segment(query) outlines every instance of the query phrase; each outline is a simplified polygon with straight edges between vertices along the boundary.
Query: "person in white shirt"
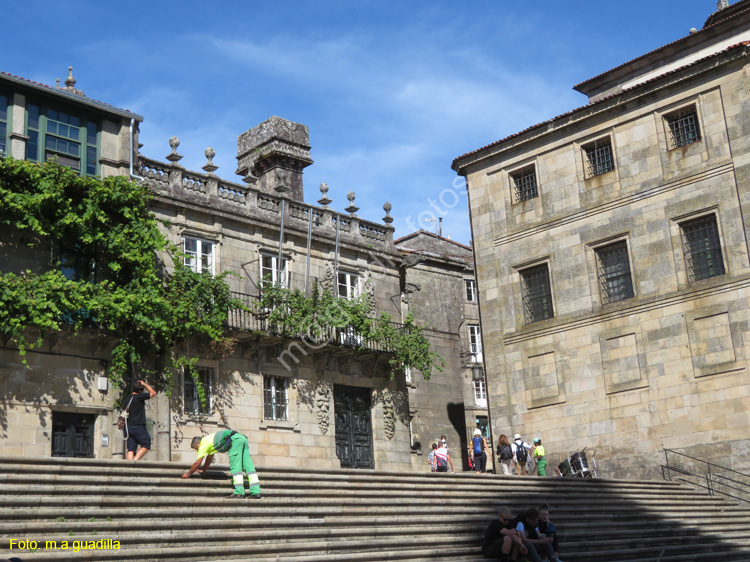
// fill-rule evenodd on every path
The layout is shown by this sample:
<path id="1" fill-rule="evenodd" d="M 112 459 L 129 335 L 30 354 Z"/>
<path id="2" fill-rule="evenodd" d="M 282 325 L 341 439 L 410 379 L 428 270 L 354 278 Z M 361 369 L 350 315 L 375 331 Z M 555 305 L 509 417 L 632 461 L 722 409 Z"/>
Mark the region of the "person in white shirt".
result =
<path id="1" fill-rule="evenodd" d="M 520 434 L 516 434 L 514 437 L 514 441 L 512 445 L 513 457 L 516 475 L 523 475 L 521 474 L 529 475 L 527 464 L 531 454 L 531 446 L 523 441 Z"/>

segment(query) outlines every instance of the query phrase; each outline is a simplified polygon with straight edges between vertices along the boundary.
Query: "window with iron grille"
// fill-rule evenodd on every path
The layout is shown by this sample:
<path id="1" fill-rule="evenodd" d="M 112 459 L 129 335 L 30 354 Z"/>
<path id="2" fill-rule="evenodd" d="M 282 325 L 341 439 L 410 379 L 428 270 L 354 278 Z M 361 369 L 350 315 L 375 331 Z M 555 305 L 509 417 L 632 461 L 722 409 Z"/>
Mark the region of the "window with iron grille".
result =
<path id="1" fill-rule="evenodd" d="M 288 421 L 287 377 L 264 375 L 264 419 L 279 421 Z"/>
<path id="2" fill-rule="evenodd" d="M 614 170 L 614 162 L 611 142 L 609 138 L 603 138 L 595 141 L 587 145 L 583 146 L 586 162 L 587 177 L 592 177 L 604 174 Z"/>
<path id="3" fill-rule="evenodd" d="M 547 263 L 521 271 L 522 288 L 525 319 L 526 323 L 530 323 L 552 318 L 554 314 L 552 302 L 551 287 Z"/>
<path id="4" fill-rule="evenodd" d="M 598 275 L 600 287 L 602 304 L 610 303 L 632 298 L 634 294 L 627 245 L 624 240 L 596 249 L 596 253 L 598 265 Z"/>
<path id="5" fill-rule="evenodd" d="M 713 214 L 686 222 L 680 224 L 683 239 L 684 251 L 689 281 L 696 281 L 724 274 L 725 272 L 716 218 Z"/>
<path id="6" fill-rule="evenodd" d="M 186 413 L 194 415 L 211 415 L 212 411 L 213 391 L 212 377 L 213 373 L 213 368 L 199 366 L 196 369 L 198 379 L 202 385 L 205 398 L 205 405 L 201 403 L 199 395 L 198 386 L 189 370 L 185 369 L 183 374 L 184 378 L 184 404 Z"/>
<path id="7" fill-rule="evenodd" d="M 514 202 L 517 203 L 534 198 L 538 196 L 537 183 L 536 175 L 534 166 L 533 165 L 516 172 L 510 174 L 510 175 L 514 185 Z"/>
<path id="8" fill-rule="evenodd" d="M 466 299 L 469 302 L 477 302 L 476 280 L 472 279 L 465 279 Z"/>
<path id="9" fill-rule="evenodd" d="M 695 106 L 690 107 L 682 109 L 666 116 L 666 118 L 669 128 L 671 148 L 678 148 L 695 142 L 701 139 L 697 113 Z"/>

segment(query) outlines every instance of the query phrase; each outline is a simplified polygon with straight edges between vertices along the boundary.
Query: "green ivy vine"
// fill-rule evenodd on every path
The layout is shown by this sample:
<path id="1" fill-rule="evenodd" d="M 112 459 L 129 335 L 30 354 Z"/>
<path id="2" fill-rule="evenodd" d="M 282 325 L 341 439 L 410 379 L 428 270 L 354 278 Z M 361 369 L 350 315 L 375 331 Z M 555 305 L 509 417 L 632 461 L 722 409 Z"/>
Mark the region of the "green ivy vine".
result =
<path id="1" fill-rule="evenodd" d="M 280 336 L 291 339 L 303 339 L 317 346 L 325 342 L 336 343 L 335 339 L 351 329 L 351 337 L 364 343 L 363 350 L 371 345 L 394 354 L 389 363 L 393 372 L 411 368 L 419 370 L 426 380 L 430 378 L 433 368 L 442 371 L 445 364 L 441 357 L 430 350 L 429 341 L 410 312 L 401 325 L 394 324 L 391 315 L 383 313 L 378 317 L 374 316 L 374 305 L 368 292 L 364 292 L 352 299 L 336 298 L 329 289 L 322 289 L 316 282 L 309 297 L 298 289 L 292 290 L 267 281 L 261 287 L 261 297 L 255 307 L 255 314 L 265 319 L 270 330 Z"/>
<path id="2" fill-rule="evenodd" d="M 76 333 L 88 327 L 115 339 L 108 376 L 117 383 L 128 380 L 135 367 L 160 387 L 171 389 L 175 374 L 186 366 L 196 379 L 195 360 L 177 352 L 188 340 L 220 357 L 229 354 L 235 342 L 225 327 L 229 308 L 245 308 L 241 302 L 232 298 L 225 273 L 215 276 L 194 271 L 183 264 L 182 254 L 170 244 L 160 229 L 160 222 L 150 210 L 152 195 L 149 188 L 122 177 L 96 178 L 79 177 L 70 169 L 51 162 L 39 164 L 0 157 L 0 230 L 3 234 L 3 243 L 21 259 L 27 246 L 24 271 L 0 271 L 0 333 L 16 343 L 22 357 L 30 350 L 40 346 L 48 333 L 71 327 Z M 90 258 L 95 274 L 92 278 L 63 274 L 62 251 L 63 247 L 74 248 L 75 255 Z M 172 257 L 173 270 L 167 274 L 157 253 Z"/>

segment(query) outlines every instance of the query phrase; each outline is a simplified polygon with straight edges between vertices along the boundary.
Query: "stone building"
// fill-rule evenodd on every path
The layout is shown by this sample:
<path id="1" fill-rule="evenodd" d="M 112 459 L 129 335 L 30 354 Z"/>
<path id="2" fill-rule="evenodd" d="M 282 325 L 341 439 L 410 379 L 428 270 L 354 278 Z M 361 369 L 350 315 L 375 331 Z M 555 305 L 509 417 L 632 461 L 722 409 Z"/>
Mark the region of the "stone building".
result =
<path id="1" fill-rule="evenodd" d="M 389 203 L 382 224 L 358 218 L 354 192 L 349 192 L 347 209 L 335 212 L 325 183 L 317 206 L 303 202 L 303 169 L 312 164 L 307 127 L 274 117 L 238 136 L 238 170 L 243 182 L 225 181 L 215 174 L 214 153 L 208 148 L 202 172 L 189 171 L 180 166 L 179 139 L 171 138 L 166 162 L 147 158 L 138 152 L 138 115 L 89 99 L 77 90 L 71 73 L 64 87 L 52 88 L 0 73 L 0 154 L 40 161 L 52 156 L 84 175 L 130 175 L 154 189 L 153 211 L 168 222 L 164 234 L 186 252 L 185 264 L 197 271 L 234 271 L 228 281 L 235 296 L 251 304 L 258 301 L 261 278 L 308 294 L 316 283 L 343 299 L 368 292 L 377 312 L 388 312 L 396 323 L 402 321 L 402 257 L 394 245 Z M 409 396 L 403 372 L 394 372 L 388 362 L 393 353 L 381 344 L 366 340 L 353 328 L 335 328 L 324 346 L 279 338 L 261 314 L 234 311 L 228 321 L 239 342 L 230 356 L 220 362 L 201 357 L 197 368 L 208 398 L 204 406 L 190 377 L 183 377 L 169 399 L 162 392 L 149 402 L 147 414 L 155 446 L 146 459 L 185 461 L 195 456 L 189 445 L 191 437 L 229 426 L 248 435 L 257 465 L 374 468 L 382 470 L 427 470 L 411 451 Z M 119 390 L 109 387 L 105 376 L 112 344 L 93 328 L 78 335 L 64 332 L 48 337 L 41 348 L 28 352 L 26 368 L 10 340 L 0 342 L 0 447 L 5 455 L 122 457 L 123 444 L 114 425 Z M 46 249 L 29 257 L 18 250 L 14 232 L 5 232 L 0 247 L 0 271 L 43 270 L 52 266 Z M 187 341 L 182 352 L 189 357 L 196 353 Z"/>
<path id="2" fill-rule="evenodd" d="M 396 246 L 404 260 L 402 279 L 405 307 L 423 321 L 433 349 L 446 361 L 443 372 L 434 372 L 428 382 L 421 377 L 407 376 L 411 420 L 415 452 L 424 455 L 431 450 L 431 444 L 446 434 L 452 458 L 456 466 L 468 467 L 468 444 L 476 428 L 481 429 L 489 444 L 491 439 L 487 405 L 486 382 L 484 376 L 482 345 L 472 248 L 436 234 L 421 230 L 395 240 Z M 492 460 L 488 460 L 488 469 L 492 469 Z"/>
<path id="3" fill-rule="evenodd" d="M 750 332 L 750 264 L 746 224 L 750 210 L 750 84 L 748 58 L 750 43 L 750 0 L 727 6 L 723 1 L 701 30 L 575 86 L 588 97 L 588 104 L 455 159 L 453 169 L 467 178 L 494 431 L 542 437 L 553 465 L 586 446 L 595 450 L 601 474 L 613 477 L 659 477 L 664 447 L 744 471 L 750 470 Z"/>

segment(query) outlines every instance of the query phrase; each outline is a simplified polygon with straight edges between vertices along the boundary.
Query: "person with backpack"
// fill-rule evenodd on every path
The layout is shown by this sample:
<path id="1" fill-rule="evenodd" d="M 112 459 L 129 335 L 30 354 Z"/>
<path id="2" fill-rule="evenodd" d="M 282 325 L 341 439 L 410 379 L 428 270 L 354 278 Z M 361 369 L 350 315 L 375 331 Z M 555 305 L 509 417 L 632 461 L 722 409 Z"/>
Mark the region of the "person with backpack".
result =
<path id="1" fill-rule="evenodd" d="M 482 435 L 481 431 L 478 427 L 474 432 L 471 442 L 471 458 L 473 459 L 474 469 L 477 474 L 486 473 L 486 466 L 489 450 L 486 440 Z"/>
<path id="2" fill-rule="evenodd" d="M 448 468 L 450 464 L 450 470 L 452 473 L 454 469 L 452 461 L 447 448 L 443 446 L 435 449 L 435 462 L 436 472 L 448 472 Z"/>
<path id="3" fill-rule="evenodd" d="M 244 477 L 243 473 L 247 473 L 250 497 L 254 499 L 261 499 L 261 490 L 258 477 L 251 458 L 247 439 L 244 435 L 231 430 L 221 430 L 203 437 L 194 437 L 190 447 L 198 451 L 198 457 L 189 470 L 182 475 L 182 479 L 188 479 L 196 471 L 203 475 L 211 463 L 215 454 L 220 453 L 228 453 L 230 464 L 230 470 L 235 490 L 228 497 L 232 499 L 242 499 L 246 497 L 244 486 Z M 205 457 L 205 461 L 201 469 L 201 462 Z"/>
<path id="4" fill-rule="evenodd" d="M 529 457 L 529 452 L 532 447 L 523 441 L 520 434 L 516 434 L 514 438 L 514 442 L 512 445 L 513 456 L 515 467 L 515 471 L 517 475 L 529 475 L 527 464 Z"/>
<path id="5" fill-rule="evenodd" d="M 529 508 L 526 512 L 519 515 L 512 522 L 528 551 L 527 558 L 534 562 L 542 562 L 542 557 L 546 556 L 547 562 L 562 562 L 556 556 L 552 546 L 553 541 L 553 537 L 544 536 L 539 530 L 538 525 L 539 515 L 537 510 L 533 508 Z"/>
<path id="6" fill-rule="evenodd" d="M 498 450 L 498 457 L 502 470 L 503 475 L 512 475 L 513 459 L 513 449 L 505 434 L 500 434 L 497 450 Z"/>

